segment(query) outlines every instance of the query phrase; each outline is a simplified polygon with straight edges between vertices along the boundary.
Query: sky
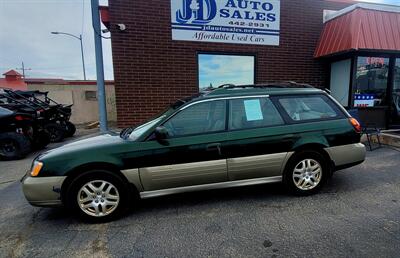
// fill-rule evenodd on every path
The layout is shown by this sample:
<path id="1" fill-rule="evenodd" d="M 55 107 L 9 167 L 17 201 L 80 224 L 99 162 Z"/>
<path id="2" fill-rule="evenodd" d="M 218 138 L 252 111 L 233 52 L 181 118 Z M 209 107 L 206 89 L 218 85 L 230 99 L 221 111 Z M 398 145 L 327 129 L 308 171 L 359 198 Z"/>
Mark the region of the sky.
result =
<path id="1" fill-rule="evenodd" d="M 83 75 L 79 40 L 63 35 L 51 35 L 52 30 L 70 33 L 78 36 L 83 34 L 83 40 L 87 75 L 88 79 L 96 79 L 94 44 L 94 38 L 91 23 L 91 17 L 90 0 L 0 0 L 0 74 L 11 69 L 20 68 L 23 61 L 26 68 L 31 68 L 26 71 L 26 78 L 49 78 L 82 79 Z M 113 79 L 111 40 L 103 38 L 104 69 L 106 79 Z M 365 1 L 400 5 L 400 0 L 365 0 Z M 109 0 L 100 0 L 100 4 L 107 5 Z M 211 70 L 215 74 L 219 70 Z M 103 34 L 106 38 L 110 34 Z"/>
<path id="2" fill-rule="evenodd" d="M 389 4 L 396 5 L 400 5 L 400 0 L 363 0 L 362 2 L 378 3 Z"/>
<path id="3" fill-rule="evenodd" d="M 50 78 L 83 79 L 83 70 L 82 66 L 80 44 L 79 40 L 68 36 L 50 34 L 54 31 L 67 32 L 78 36 L 82 34 L 87 75 L 88 79 L 96 79 L 94 38 L 91 20 L 91 9 L 90 0 L 0 0 L 0 75 L 10 69 L 20 68 L 23 61 L 26 68 L 32 68 L 26 72 L 26 78 Z M 103 39 L 104 66 L 106 79 L 113 79 L 111 40 Z M 101 0 L 99 4 L 108 5 L 107 0 Z M 102 35 L 110 37 L 110 33 Z"/>

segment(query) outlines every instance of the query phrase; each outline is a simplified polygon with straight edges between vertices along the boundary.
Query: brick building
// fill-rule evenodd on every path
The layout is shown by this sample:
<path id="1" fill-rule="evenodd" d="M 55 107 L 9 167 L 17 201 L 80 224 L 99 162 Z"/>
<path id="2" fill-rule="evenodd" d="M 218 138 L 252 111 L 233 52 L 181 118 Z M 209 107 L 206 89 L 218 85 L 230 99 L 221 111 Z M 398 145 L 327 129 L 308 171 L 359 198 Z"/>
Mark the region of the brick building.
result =
<path id="1" fill-rule="evenodd" d="M 4 73 L 3 72 L 4 78 L 0 78 L 0 87 L 7 88 L 15 90 L 26 90 L 27 88 L 27 84 L 26 84 L 22 75 L 14 70 L 10 70 Z"/>
<path id="2" fill-rule="evenodd" d="M 142 122 L 162 110 L 174 100 L 198 93 L 202 74 L 199 75 L 201 55 L 215 55 L 246 56 L 253 57 L 254 65 L 253 69 L 254 75 L 252 83 L 259 83 L 275 81 L 293 81 L 311 84 L 318 87 L 329 87 L 331 83 L 331 65 L 334 61 L 349 60 L 350 65 L 347 69 L 345 64 L 340 66 L 349 77 L 344 88 L 339 88 L 339 94 L 343 91 L 354 91 L 353 83 L 357 60 L 351 45 L 327 52 L 324 45 L 318 47 L 318 42 L 330 43 L 322 33 L 328 25 L 330 15 L 334 21 L 354 9 L 348 9 L 335 16 L 335 12 L 356 3 L 350 0 L 266 0 L 245 1 L 231 0 L 203 0 L 199 1 L 183 0 L 119 0 L 109 2 L 109 19 L 112 41 L 118 125 L 122 127 Z M 251 19 L 261 21 L 259 25 L 272 26 L 273 30 L 260 30 L 260 37 L 265 37 L 268 42 L 264 44 L 247 42 L 243 43 L 233 42 L 212 42 L 197 38 L 192 40 L 188 39 L 189 30 L 208 29 L 216 29 L 205 24 L 211 16 L 215 16 L 212 12 L 215 3 L 231 8 L 216 14 L 222 16 L 228 16 L 227 12 L 236 8 L 238 13 L 228 13 L 234 28 L 244 25 L 235 21 L 242 20 L 246 22 L 246 26 L 254 25 Z M 252 6 L 248 3 L 247 9 L 240 10 L 238 2 L 260 2 Z M 354 103 L 352 93 L 345 96 L 351 101 L 342 104 L 351 107 Z M 193 20 L 174 23 L 175 15 L 179 18 L 190 18 Z M 391 54 L 400 52 L 400 46 L 394 45 Z M 336 37 L 335 45 L 344 45 L 340 37 Z M 392 79 L 394 67 L 392 59 L 397 56 L 390 56 Z M 203 22 L 203 25 L 194 25 L 193 19 Z M 184 6 L 175 13 L 174 5 Z M 341 35 L 341 27 L 332 33 Z M 116 24 L 124 24 L 126 29 L 122 30 Z M 197 16 L 191 17 L 192 10 L 197 11 Z M 187 31 L 174 33 L 182 28 Z M 388 80 L 387 87 L 394 86 Z M 184 10 L 185 3 L 190 9 Z M 230 83 L 229 79 L 225 79 L 224 83 Z M 227 68 L 233 64 L 226 63 Z M 199 13 L 199 7 L 203 12 Z M 372 50 L 377 51 L 375 46 Z"/>

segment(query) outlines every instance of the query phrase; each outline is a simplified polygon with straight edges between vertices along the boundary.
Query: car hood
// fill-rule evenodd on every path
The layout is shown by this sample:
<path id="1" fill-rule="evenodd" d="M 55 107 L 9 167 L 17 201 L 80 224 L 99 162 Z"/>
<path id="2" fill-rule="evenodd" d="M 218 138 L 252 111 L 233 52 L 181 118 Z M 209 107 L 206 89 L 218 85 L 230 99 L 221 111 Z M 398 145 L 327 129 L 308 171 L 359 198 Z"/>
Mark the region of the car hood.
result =
<path id="1" fill-rule="evenodd" d="M 42 158 L 46 158 L 60 155 L 64 155 L 70 153 L 82 151 L 86 150 L 90 150 L 94 151 L 106 148 L 109 146 L 114 146 L 118 144 L 123 144 L 126 140 L 120 138 L 119 135 L 113 133 L 105 134 L 84 139 L 69 143 L 59 147 L 51 150 L 42 154 L 39 159 Z"/>
<path id="2" fill-rule="evenodd" d="M 118 136 L 118 135 L 110 133 L 106 134 L 105 134 L 84 139 L 75 141 L 74 142 L 68 143 L 60 147 L 61 148 L 67 148 L 79 146 L 87 146 L 89 147 L 95 145 L 95 146 L 102 145 L 106 145 L 110 143 L 114 143 L 123 141 L 125 141 Z"/>

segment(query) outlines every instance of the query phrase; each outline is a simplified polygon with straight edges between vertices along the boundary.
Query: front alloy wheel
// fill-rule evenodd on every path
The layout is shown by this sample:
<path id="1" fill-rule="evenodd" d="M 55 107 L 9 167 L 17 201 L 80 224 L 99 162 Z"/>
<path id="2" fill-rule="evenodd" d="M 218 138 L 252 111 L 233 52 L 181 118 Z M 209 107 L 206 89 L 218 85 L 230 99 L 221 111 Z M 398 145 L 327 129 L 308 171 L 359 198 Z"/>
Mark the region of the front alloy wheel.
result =
<path id="1" fill-rule="evenodd" d="M 88 215 L 96 217 L 102 217 L 106 216 L 110 214 L 118 207 L 120 200 L 120 196 L 118 191 L 116 187 L 111 183 L 104 180 L 94 180 L 96 181 L 91 181 L 82 186 L 78 192 L 77 199 L 80 209 Z"/>
<path id="2" fill-rule="evenodd" d="M 92 170 L 83 173 L 79 176 L 73 179 L 67 186 L 67 188 L 63 196 L 63 201 L 66 205 L 69 208 L 83 219 L 92 222 L 103 222 L 112 220 L 123 214 L 128 206 L 129 201 L 131 200 L 130 195 L 129 184 L 114 172 L 103 170 Z"/>

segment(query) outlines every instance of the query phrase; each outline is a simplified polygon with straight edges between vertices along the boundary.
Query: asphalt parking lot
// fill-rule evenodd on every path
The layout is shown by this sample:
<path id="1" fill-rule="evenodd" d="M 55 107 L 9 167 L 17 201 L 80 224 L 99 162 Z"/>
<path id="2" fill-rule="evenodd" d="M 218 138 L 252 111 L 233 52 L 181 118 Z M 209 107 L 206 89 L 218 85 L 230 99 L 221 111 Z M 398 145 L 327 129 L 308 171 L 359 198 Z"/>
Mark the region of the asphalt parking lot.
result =
<path id="1" fill-rule="evenodd" d="M 400 152 L 391 149 L 384 148 L 368 153 L 367 161 L 356 167 L 337 172 L 320 194 L 307 197 L 294 197 L 287 194 L 279 184 L 257 186 L 177 195 L 146 200 L 136 205 L 136 209 L 119 220 L 104 224 L 85 224 L 72 217 L 67 210 L 31 207 L 25 200 L 18 181 L 29 167 L 34 154 L 23 160 L 0 163 L 0 194 L 1 198 L 0 221 L 0 257 L 69 257 L 73 256 L 86 257 L 344 257 L 399 257 L 400 251 Z"/>

